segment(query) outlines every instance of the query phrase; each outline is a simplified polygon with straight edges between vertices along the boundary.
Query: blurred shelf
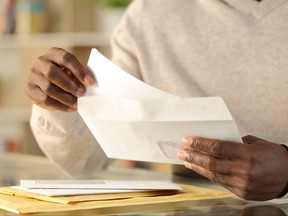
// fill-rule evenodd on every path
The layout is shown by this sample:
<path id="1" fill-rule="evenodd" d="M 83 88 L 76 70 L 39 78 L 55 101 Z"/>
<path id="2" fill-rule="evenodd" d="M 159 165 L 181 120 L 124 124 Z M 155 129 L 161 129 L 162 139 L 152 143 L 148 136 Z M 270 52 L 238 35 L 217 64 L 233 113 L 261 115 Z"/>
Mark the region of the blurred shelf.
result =
<path id="1" fill-rule="evenodd" d="M 31 108 L 15 108 L 1 107 L 0 110 L 0 123 L 14 123 L 29 122 L 31 114 Z"/>
<path id="2" fill-rule="evenodd" d="M 46 33 L 26 35 L 11 35 L 0 38 L 0 49 L 6 49 L 26 47 L 32 47 L 30 48 L 36 47 L 59 46 L 64 47 L 62 46 L 69 47 L 109 47 L 110 39 L 110 33 L 92 32 L 74 32 L 72 33 Z"/>

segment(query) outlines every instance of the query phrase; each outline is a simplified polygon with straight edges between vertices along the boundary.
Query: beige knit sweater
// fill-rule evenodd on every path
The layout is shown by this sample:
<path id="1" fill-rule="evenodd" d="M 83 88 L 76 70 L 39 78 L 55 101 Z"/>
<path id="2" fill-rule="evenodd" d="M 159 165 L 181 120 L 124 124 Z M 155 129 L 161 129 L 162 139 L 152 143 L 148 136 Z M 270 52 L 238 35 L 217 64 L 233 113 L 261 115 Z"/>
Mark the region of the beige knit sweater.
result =
<path id="1" fill-rule="evenodd" d="M 153 86 L 182 97 L 205 96 L 222 96 L 226 102 L 240 130 L 242 135 L 251 134 L 278 143 L 288 143 L 288 5 L 288 0 L 264 0 L 260 2 L 253 0 L 136 0 L 130 7 L 114 33 L 112 40 L 113 56 L 112 60 L 125 70 Z M 86 175 L 106 165 L 108 160 L 77 113 L 67 113 L 45 110 L 34 105 L 31 121 L 31 127 L 41 148 L 49 158 L 64 170 L 72 175 Z"/>

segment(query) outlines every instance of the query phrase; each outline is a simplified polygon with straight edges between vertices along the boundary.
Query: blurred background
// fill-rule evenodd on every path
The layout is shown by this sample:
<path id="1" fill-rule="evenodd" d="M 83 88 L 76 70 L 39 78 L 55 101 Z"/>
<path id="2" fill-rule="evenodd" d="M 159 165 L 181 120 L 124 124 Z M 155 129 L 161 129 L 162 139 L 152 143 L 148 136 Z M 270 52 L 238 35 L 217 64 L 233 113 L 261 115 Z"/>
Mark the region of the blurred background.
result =
<path id="1" fill-rule="evenodd" d="M 113 29 L 117 25 L 131 0 L 0 0 L 0 157 L 9 162 L 8 164 L 0 164 L 0 186 L 9 185 L 18 185 L 20 179 L 42 176 L 46 176 L 50 179 L 56 178 L 61 178 L 59 174 L 49 169 L 45 161 L 39 161 L 39 157 L 25 157 L 28 156 L 45 156 L 39 148 L 34 138 L 29 125 L 32 104 L 25 91 L 25 87 L 29 71 L 34 60 L 39 56 L 44 54 L 52 47 L 61 47 L 71 52 L 79 59 L 82 64 L 86 64 L 92 48 L 96 48 L 107 57 L 110 58 L 110 36 Z M 131 167 L 146 168 L 161 172 L 170 173 L 172 168 L 170 165 L 128 161 L 122 160 L 118 160 L 113 163 L 121 167 Z M 178 167 L 177 172 L 182 174 L 185 167 Z M 35 160 L 39 166 L 31 167 Z M 30 173 L 24 173 L 30 166 L 31 168 Z"/>
<path id="2" fill-rule="evenodd" d="M 109 40 L 111 31 L 118 22 L 130 1 L 131 0 L 0 0 L 0 154 L 7 152 L 19 153 L 35 155 L 43 155 L 36 143 L 29 127 L 29 121 L 31 110 L 31 102 L 25 92 L 25 86 L 29 70 L 35 58 L 47 52 L 50 47 L 61 47 L 70 51 L 75 54 L 82 63 L 86 65 L 91 48 L 96 48 L 109 58 L 110 54 Z"/>
<path id="3" fill-rule="evenodd" d="M 45 156 L 39 148 L 34 138 L 29 125 L 32 104 L 25 91 L 25 87 L 29 71 L 34 60 L 39 56 L 47 52 L 50 47 L 61 47 L 73 53 L 79 59 L 82 64 L 86 64 L 92 47 L 96 48 L 107 57 L 110 58 L 110 36 L 113 29 L 117 25 L 131 0 L 0 0 L 0 157 L 5 157 L 5 152 L 18 158 L 22 155 L 27 156 Z M 172 167 L 167 164 L 159 164 L 121 160 L 115 160 L 113 165 L 123 167 L 136 167 L 169 173 Z M 0 177 L 0 185 L 10 185 L 11 178 Z"/>

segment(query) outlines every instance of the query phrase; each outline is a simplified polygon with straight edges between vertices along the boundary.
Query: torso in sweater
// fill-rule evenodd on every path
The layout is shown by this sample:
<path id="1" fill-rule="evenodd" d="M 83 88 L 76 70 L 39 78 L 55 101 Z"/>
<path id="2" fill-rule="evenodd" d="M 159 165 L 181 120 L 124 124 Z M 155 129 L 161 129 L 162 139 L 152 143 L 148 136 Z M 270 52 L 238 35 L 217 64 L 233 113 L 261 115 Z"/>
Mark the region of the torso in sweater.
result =
<path id="1" fill-rule="evenodd" d="M 137 75 L 151 85 L 179 96 L 186 97 L 209 96 L 222 96 L 226 102 L 239 127 L 242 135 L 251 134 L 276 142 L 288 142 L 288 12 L 288 0 L 264 0 L 260 2 L 249 0 L 227 0 L 223 1 L 217 0 L 136 0 L 115 32 L 114 38 L 122 27 L 130 28 L 130 41 L 133 53 L 137 61 L 137 69 L 134 62 L 130 67 L 129 62 L 119 61 L 119 65 L 130 71 L 136 70 L 141 74 Z M 114 51 L 114 55 L 117 55 L 118 46 Z"/>

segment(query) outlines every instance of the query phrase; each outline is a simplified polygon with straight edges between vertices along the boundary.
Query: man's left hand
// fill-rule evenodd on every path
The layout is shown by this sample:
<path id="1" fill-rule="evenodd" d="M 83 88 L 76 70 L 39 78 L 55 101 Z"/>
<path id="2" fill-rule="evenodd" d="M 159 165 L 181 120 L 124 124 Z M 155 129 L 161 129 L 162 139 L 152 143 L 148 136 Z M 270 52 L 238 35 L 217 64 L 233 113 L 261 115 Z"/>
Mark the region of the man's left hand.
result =
<path id="1" fill-rule="evenodd" d="M 178 158 L 185 161 L 184 165 L 188 168 L 209 179 L 213 182 L 221 185 L 239 197 L 248 200 L 256 200 L 260 201 L 273 199 L 278 197 L 282 194 L 286 187 L 288 179 L 288 154 L 286 150 L 283 146 L 249 135 L 242 138 L 244 143 L 243 144 L 199 137 L 194 137 L 190 136 L 183 139 L 183 143 L 188 148 L 178 151 Z"/>

